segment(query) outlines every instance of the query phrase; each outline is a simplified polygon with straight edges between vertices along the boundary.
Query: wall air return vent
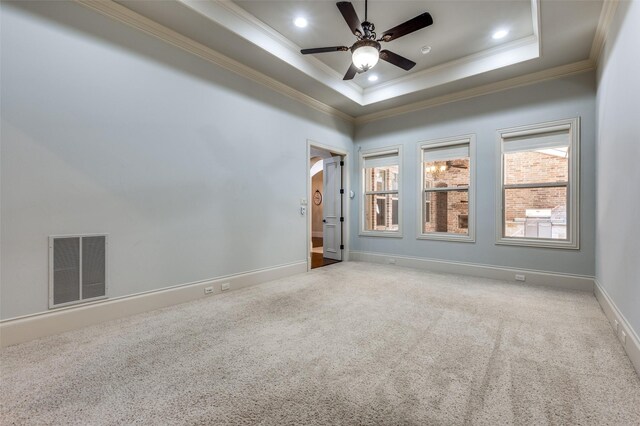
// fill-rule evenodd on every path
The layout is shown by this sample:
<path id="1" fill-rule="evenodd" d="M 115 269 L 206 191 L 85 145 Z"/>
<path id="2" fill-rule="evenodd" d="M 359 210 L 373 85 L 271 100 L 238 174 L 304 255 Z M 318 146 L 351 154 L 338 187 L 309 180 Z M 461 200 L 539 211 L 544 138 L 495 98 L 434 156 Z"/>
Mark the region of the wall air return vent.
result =
<path id="1" fill-rule="evenodd" d="M 49 308 L 65 306 L 105 298 L 107 294 L 107 271 L 106 266 L 107 254 L 107 235 L 93 235 L 53 236 L 49 237 Z"/>

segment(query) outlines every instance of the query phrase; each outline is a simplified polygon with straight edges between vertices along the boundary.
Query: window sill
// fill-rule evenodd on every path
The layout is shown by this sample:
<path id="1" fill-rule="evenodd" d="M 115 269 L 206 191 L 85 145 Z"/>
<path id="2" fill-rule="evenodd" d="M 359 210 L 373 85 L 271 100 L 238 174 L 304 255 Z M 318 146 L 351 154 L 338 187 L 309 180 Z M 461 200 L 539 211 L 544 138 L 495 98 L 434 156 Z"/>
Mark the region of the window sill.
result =
<path id="1" fill-rule="evenodd" d="M 418 235 L 415 239 L 422 240 L 428 240 L 443 241 L 458 242 L 475 243 L 475 237 L 470 235 L 464 235 L 444 233 L 441 234 L 437 233 L 424 233 Z"/>
<path id="2" fill-rule="evenodd" d="M 365 237 L 376 237 L 397 238 L 403 238 L 402 232 L 398 231 L 360 231 L 358 236 Z"/>
<path id="3" fill-rule="evenodd" d="M 557 249 L 574 250 L 579 250 L 579 245 L 578 241 L 558 241 L 543 239 L 519 238 L 509 238 L 499 237 L 495 240 L 497 245 L 505 245 L 527 247 Z"/>

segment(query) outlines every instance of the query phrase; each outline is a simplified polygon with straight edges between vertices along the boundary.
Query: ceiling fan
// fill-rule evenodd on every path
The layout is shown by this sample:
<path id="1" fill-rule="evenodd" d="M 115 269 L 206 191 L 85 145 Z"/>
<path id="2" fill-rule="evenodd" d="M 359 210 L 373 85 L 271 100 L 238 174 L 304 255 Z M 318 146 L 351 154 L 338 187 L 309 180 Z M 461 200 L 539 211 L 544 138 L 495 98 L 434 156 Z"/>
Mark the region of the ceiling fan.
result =
<path id="1" fill-rule="evenodd" d="M 384 32 L 380 38 L 376 39 L 375 27 L 373 23 L 368 21 L 368 1 L 365 0 L 365 22 L 360 22 L 353 6 L 350 2 L 343 1 L 336 3 L 338 8 L 352 32 L 359 39 L 350 47 L 342 46 L 302 49 L 301 54 L 310 54 L 340 51 L 352 51 L 352 63 L 342 80 L 352 80 L 357 73 L 364 73 L 376 65 L 379 59 L 384 60 L 407 71 L 414 67 L 416 63 L 388 50 L 381 50 L 381 42 L 388 42 L 426 27 L 433 24 L 433 20 L 430 14 L 426 12 Z"/>

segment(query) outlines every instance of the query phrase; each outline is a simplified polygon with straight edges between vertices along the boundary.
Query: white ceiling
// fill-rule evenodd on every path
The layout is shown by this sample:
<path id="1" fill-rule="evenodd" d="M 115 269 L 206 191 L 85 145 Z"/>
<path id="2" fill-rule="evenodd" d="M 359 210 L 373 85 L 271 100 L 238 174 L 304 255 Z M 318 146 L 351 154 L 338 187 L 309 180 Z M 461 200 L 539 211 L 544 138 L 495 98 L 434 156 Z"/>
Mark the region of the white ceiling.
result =
<path id="1" fill-rule="evenodd" d="M 602 0 L 519 0 L 369 1 L 369 20 L 374 23 L 378 34 L 426 11 L 434 17 L 433 25 L 388 43 L 383 47 L 417 62 L 416 67 L 408 72 L 382 61 L 371 70 L 346 83 L 342 78 L 350 63 L 350 52 L 301 55 L 298 50 L 306 48 L 345 45 L 350 46 L 355 39 L 333 1 L 288 1 L 254 0 L 250 1 L 176 0 L 157 1 L 117 0 L 120 4 L 317 100 L 355 117 L 539 71 L 588 59 L 603 4 Z M 490 36 L 498 28 L 509 28 L 509 36 L 496 41 Z M 295 28 L 292 20 L 302 15 L 310 22 L 306 29 Z M 364 22 L 364 1 L 352 1 L 360 20 Z M 378 82 L 370 83 L 367 78 L 372 72 L 379 76 Z M 431 46 L 432 52 L 424 56 L 419 50 L 424 46 Z"/>

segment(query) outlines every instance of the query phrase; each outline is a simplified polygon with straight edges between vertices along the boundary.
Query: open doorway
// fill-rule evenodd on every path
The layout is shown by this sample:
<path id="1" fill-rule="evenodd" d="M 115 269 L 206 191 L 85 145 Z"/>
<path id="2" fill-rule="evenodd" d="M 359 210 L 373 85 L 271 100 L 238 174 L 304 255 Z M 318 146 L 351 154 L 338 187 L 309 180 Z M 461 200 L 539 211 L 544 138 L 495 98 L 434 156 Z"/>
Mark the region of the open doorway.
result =
<path id="1" fill-rule="evenodd" d="M 310 146 L 310 216 L 310 238 L 309 245 L 310 253 L 309 257 L 311 269 L 329 265 L 342 261 L 344 245 L 342 241 L 344 216 L 343 215 L 343 172 L 342 168 L 344 164 L 342 155 L 320 147 Z"/>

